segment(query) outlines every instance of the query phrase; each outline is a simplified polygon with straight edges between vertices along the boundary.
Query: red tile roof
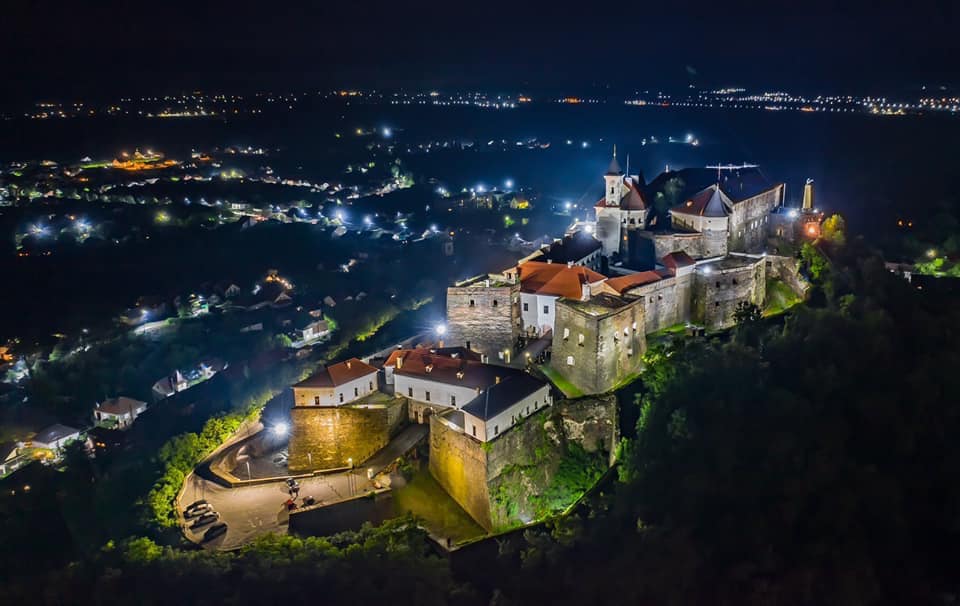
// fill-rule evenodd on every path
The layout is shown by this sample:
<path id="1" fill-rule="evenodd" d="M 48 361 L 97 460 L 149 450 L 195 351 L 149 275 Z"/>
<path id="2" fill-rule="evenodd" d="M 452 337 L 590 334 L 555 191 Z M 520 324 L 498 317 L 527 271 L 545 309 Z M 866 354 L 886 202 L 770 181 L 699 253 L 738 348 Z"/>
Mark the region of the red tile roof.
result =
<path id="1" fill-rule="evenodd" d="M 460 385 L 470 388 L 483 390 L 502 380 L 523 372 L 516 369 L 486 364 L 466 359 L 457 359 L 431 353 L 429 350 L 418 349 L 414 350 L 400 350 L 393 353 L 387 363 L 394 366 L 396 375 L 417 377 L 428 380 L 449 384 Z"/>
<path id="2" fill-rule="evenodd" d="M 583 296 L 582 285 L 604 281 L 605 277 L 598 273 L 582 266 L 569 266 L 564 264 L 530 261 L 520 264 L 518 268 L 522 292 L 579 299 Z"/>
<path id="3" fill-rule="evenodd" d="M 625 210 L 645 210 L 649 208 L 646 196 L 640 188 L 639 185 L 634 182 L 632 178 L 624 178 L 625 192 L 618 204 L 607 204 L 605 197 L 597 201 L 594 206 L 597 207 L 604 207 L 621 208 Z"/>
<path id="4" fill-rule="evenodd" d="M 664 278 L 660 274 L 654 271 L 643 271 L 623 276 L 609 279 L 605 283 L 620 294 L 632 288 L 659 281 Z"/>
<path id="5" fill-rule="evenodd" d="M 328 366 L 293 386 L 296 387 L 332 387 L 341 385 L 362 377 L 378 372 L 376 368 L 356 358 L 353 358 Z"/>
<path id="6" fill-rule="evenodd" d="M 695 260 L 683 251 L 677 251 L 665 255 L 661 260 L 662 264 L 673 272 L 680 267 L 690 266 L 695 264 Z"/>
<path id="7" fill-rule="evenodd" d="M 717 185 L 713 185 L 698 192 L 684 203 L 673 208 L 672 211 L 684 214 L 695 215 L 710 217 L 723 217 L 728 215 L 734 203 L 730 199 Z"/>

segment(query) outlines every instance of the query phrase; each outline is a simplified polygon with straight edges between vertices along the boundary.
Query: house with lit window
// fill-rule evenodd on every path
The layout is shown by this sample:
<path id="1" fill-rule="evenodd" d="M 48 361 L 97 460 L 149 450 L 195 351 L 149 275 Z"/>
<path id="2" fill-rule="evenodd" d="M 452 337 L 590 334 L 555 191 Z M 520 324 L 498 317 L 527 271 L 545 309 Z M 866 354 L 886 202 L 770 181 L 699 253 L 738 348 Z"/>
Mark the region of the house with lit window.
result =
<path id="1" fill-rule="evenodd" d="M 340 406 L 354 402 L 378 390 L 378 369 L 356 358 L 352 358 L 341 362 L 327 366 L 309 377 L 293 386 L 295 406 Z"/>
<path id="2" fill-rule="evenodd" d="M 562 297 L 578 300 L 589 299 L 592 289 L 596 288 L 607 278 L 585 266 L 575 265 L 572 260 L 564 265 L 547 261 L 538 261 L 520 262 L 516 267 L 506 270 L 504 274 L 520 283 L 520 315 L 523 334 L 532 338 L 541 337 L 554 329 L 556 312 L 555 308 L 556 300 Z"/>
<path id="3" fill-rule="evenodd" d="M 139 415 L 146 411 L 148 403 L 123 396 L 107 399 L 97 404 L 93 412 L 96 423 L 118 429 L 127 429 Z"/>
<path id="4" fill-rule="evenodd" d="M 489 387 L 462 408 L 462 426 L 464 433 L 482 442 L 494 440 L 523 419 L 551 404 L 551 398 L 549 385 L 527 373 L 517 373 Z"/>
<path id="5" fill-rule="evenodd" d="M 395 394 L 406 398 L 409 402 L 409 417 L 419 423 L 428 423 L 430 414 L 450 410 L 459 410 L 489 389 L 504 381 L 520 376 L 529 376 L 523 370 L 482 363 L 465 357 L 453 357 L 433 353 L 429 350 L 417 349 L 396 351 L 386 363 L 392 366 Z"/>

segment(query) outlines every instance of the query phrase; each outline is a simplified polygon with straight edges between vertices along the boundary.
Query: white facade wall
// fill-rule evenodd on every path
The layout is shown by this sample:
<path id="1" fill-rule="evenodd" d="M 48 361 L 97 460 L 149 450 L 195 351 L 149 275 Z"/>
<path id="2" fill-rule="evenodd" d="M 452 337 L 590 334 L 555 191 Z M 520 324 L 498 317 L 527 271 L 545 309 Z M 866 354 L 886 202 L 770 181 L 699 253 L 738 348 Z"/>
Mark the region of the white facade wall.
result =
<path id="1" fill-rule="evenodd" d="M 443 407 L 449 407 L 460 408 L 476 397 L 480 391 L 475 388 L 430 380 L 424 377 L 414 377 L 395 372 L 394 376 L 395 388 L 395 395 L 402 396 L 421 403 Z"/>
<path id="2" fill-rule="evenodd" d="M 368 395 L 373 392 L 377 391 L 377 372 L 373 372 L 338 386 L 330 387 L 304 387 L 296 388 L 297 399 L 295 403 L 296 406 L 337 406 L 349 404 Z"/>
<path id="3" fill-rule="evenodd" d="M 492 440 L 506 431 L 522 419 L 547 406 L 551 405 L 549 386 L 545 385 L 532 394 L 521 400 L 499 414 L 486 421 L 471 415 L 464 411 L 464 433 L 484 442 Z"/>
<path id="4" fill-rule="evenodd" d="M 522 328 L 525 333 L 540 336 L 548 329 L 552 330 L 554 326 L 556 296 L 542 295 L 527 293 L 521 293 L 521 310 Z"/>

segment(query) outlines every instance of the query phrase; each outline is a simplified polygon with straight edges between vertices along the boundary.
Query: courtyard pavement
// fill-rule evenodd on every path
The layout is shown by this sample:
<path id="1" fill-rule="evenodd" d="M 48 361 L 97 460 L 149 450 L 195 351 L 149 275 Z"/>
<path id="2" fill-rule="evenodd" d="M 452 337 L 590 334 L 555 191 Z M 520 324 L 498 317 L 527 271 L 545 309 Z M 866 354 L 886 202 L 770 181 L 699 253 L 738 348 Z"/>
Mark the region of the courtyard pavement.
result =
<path id="1" fill-rule="evenodd" d="M 289 517 L 285 504 L 289 497 L 286 484 L 282 479 L 269 483 L 228 488 L 192 472 L 185 481 L 185 489 L 177 505 L 181 515 L 185 506 L 199 499 L 206 499 L 220 515 L 220 521 L 229 524 L 227 533 L 203 545 L 210 549 L 230 550 L 249 542 L 258 536 L 271 532 L 286 533 Z M 404 429 L 384 448 L 354 470 L 308 477 L 299 479 L 300 489 L 297 505 L 302 505 L 302 497 L 311 496 L 321 504 L 332 504 L 373 490 L 374 486 L 367 478 L 368 469 L 377 474 L 427 435 L 428 426 L 413 424 Z M 199 543 L 207 526 L 192 532 L 186 523 L 183 529 L 187 537 Z"/>

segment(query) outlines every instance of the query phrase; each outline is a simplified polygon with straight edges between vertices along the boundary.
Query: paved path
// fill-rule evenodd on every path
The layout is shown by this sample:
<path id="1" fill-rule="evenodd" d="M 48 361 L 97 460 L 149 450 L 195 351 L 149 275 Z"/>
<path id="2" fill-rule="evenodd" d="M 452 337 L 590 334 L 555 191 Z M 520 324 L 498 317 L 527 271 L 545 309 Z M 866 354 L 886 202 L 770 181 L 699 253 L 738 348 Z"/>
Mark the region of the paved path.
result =
<path id="1" fill-rule="evenodd" d="M 290 515 L 284 504 L 289 497 L 285 483 L 281 480 L 267 484 L 229 488 L 192 473 L 188 477 L 178 510 L 182 512 L 185 506 L 199 499 L 206 499 L 221 516 L 221 521 L 228 523 L 228 533 L 204 545 L 212 549 L 230 549 L 238 547 L 267 532 L 286 533 Z M 387 446 L 353 471 L 314 476 L 300 479 L 300 497 L 313 496 L 319 503 L 330 504 L 373 490 L 372 482 L 367 479 L 367 470 L 371 469 L 377 474 L 427 435 L 428 427 L 424 425 L 411 425 L 398 434 Z M 187 536 L 199 541 L 205 528 L 195 532 L 185 528 Z"/>

